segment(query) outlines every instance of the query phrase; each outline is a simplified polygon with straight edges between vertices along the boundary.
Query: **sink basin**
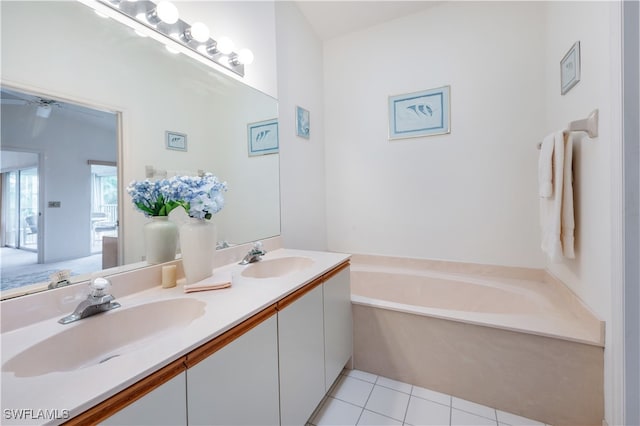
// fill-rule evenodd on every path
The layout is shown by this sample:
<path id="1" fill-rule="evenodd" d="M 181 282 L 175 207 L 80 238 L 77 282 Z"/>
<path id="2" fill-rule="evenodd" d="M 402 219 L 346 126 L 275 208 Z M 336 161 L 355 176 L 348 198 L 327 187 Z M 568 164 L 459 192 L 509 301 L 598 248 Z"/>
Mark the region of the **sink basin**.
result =
<path id="1" fill-rule="evenodd" d="M 2 366 L 2 372 L 12 372 L 18 377 L 31 377 L 57 372 L 71 371 L 97 365 L 132 352 L 141 347 L 151 339 L 161 337 L 172 330 L 184 327 L 205 313 L 205 302 L 196 299 L 178 298 L 142 304 L 129 308 L 124 307 L 83 319 L 71 325 L 60 325 L 62 331 L 26 349 L 7 361 Z"/>
<path id="2" fill-rule="evenodd" d="M 303 270 L 312 266 L 314 262 L 313 259 L 306 257 L 291 256 L 267 260 L 262 260 L 256 263 L 253 263 L 246 267 L 241 273 L 242 276 L 252 278 L 270 278 L 279 277 Z"/>

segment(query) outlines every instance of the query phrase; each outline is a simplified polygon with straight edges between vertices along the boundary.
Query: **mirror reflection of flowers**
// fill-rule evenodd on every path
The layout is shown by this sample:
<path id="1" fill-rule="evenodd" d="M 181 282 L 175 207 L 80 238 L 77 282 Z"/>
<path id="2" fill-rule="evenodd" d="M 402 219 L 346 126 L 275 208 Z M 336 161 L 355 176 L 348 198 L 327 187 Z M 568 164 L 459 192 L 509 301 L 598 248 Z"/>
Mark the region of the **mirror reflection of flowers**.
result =
<path id="1" fill-rule="evenodd" d="M 210 173 L 206 173 L 202 176 L 177 176 L 166 179 L 155 180 L 133 181 L 126 189 L 137 209 L 147 216 L 166 216 L 175 208 L 182 206 L 190 217 L 201 219 L 211 219 L 212 215 L 220 211 L 224 206 L 223 192 L 227 190 L 227 182 L 220 182 L 217 177 Z"/>

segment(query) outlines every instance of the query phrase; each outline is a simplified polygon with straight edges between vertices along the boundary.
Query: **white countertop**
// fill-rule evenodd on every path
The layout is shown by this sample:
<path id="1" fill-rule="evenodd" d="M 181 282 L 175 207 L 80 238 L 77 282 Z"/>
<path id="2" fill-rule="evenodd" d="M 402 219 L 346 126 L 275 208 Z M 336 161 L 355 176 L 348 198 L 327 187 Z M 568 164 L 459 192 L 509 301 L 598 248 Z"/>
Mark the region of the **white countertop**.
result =
<path id="1" fill-rule="evenodd" d="M 67 410 L 71 418 L 124 389 L 226 331 L 279 300 L 283 297 L 317 278 L 349 258 L 347 254 L 286 249 L 279 249 L 265 254 L 264 260 L 282 257 L 299 256 L 312 258 L 314 262 L 309 268 L 277 278 L 258 279 L 241 277 L 239 273 L 245 267 L 234 263 L 215 269 L 216 273 L 230 270 L 234 278 L 232 287 L 225 289 L 184 294 L 182 285 L 169 289 L 162 289 L 159 284 L 151 288 L 119 298 L 122 307 L 100 315 L 117 314 L 118 311 L 154 301 L 179 298 L 197 299 L 206 303 L 204 314 L 194 320 L 187 326 L 176 327 L 147 341 L 143 345 L 101 364 L 64 372 L 56 372 L 30 377 L 16 377 L 14 373 L 2 371 L 1 378 L 2 424 L 38 424 L 47 423 L 45 419 L 20 421 L 8 420 L 4 411 L 21 409 L 44 410 Z M 89 324 L 94 316 L 66 325 L 58 324 L 57 318 L 44 320 L 2 333 L 1 340 L 2 364 L 28 348 L 58 333 L 64 332 L 84 323 Z M 154 318 L 142 318 L 138 320 L 154 322 Z"/>

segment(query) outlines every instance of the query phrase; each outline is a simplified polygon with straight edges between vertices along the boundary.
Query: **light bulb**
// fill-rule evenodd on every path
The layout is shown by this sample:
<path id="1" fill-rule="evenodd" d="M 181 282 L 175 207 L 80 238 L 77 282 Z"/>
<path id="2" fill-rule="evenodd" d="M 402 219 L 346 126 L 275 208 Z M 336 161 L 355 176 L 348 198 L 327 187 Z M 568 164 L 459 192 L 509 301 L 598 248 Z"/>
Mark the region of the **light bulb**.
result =
<path id="1" fill-rule="evenodd" d="M 47 118 L 50 116 L 52 109 L 51 105 L 47 104 L 39 104 L 36 110 L 36 116 L 39 117 L 43 118 Z"/>
<path id="2" fill-rule="evenodd" d="M 209 38 L 210 33 L 208 27 L 204 23 L 200 22 L 195 22 L 187 31 L 190 37 L 199 42 L 206 42 Z"/>
<path id="3" fill-rule="evenodd" d="M 168 24 L 173 24 L 177 22 L 179 18 L 179 14 L 176 6 L 168 1 L 162 1 L 157 4 L 156 11 L 158 18 Z"/>
<path id="4" fill-rule="evenodd" d="M 179 54 L 180 52 L 180 51 L 168 45 L 165 45 L 166 50 L 173 54 Z"/>
<path id="5" fill-rule="evenodd" d="M 247 49 L 248 48 L 243 48 L 238 51 L 238 61 L 239 63 L 247 65 L 252 63 L 254 59 L 254 55 L 251 50 Z"/>
<path id="6" fill-rule="evenodd" d="M 230 53 L 234 50 L 235 47 L 233 42 L 230 38 L 226 37 L 221 37 L 217 42 L 217 50 L 221 53 L 226 55 Z"/>

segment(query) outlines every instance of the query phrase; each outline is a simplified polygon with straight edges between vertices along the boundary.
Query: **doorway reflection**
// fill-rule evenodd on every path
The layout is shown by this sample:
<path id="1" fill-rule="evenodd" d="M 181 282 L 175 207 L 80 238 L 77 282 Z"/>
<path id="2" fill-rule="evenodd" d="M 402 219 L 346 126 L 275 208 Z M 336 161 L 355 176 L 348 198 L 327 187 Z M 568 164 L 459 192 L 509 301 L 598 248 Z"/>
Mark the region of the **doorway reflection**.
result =
<path id="1" fill-rule="evenodd" d="M 2 195 L 0 206 L 2 212 L 0 274 L 0 288 L 3 297 L 12 297 L 6 291 L 36 284 L 37 288 L 50 283 L 52 274 L 69 268 L 71 277 L 88 274 L 105 268 L 103 252 L 105 239 L 118 240 L 117 116 L 114 112 L 103 111 L 60 100 L 41 94 L 32 94 L 1 87 L 1 120 L 0 171 L 2 175 Z M 108 268 L 117 265 L 117 240 L 112 246 Z"/>

